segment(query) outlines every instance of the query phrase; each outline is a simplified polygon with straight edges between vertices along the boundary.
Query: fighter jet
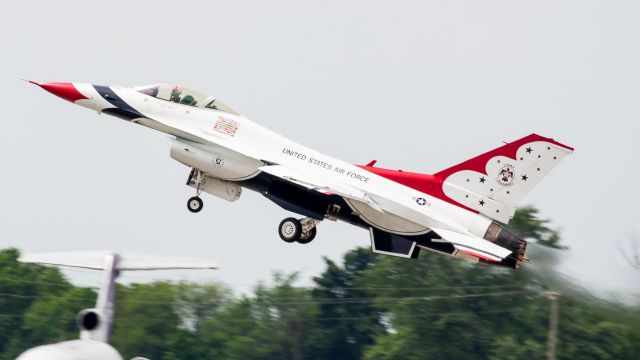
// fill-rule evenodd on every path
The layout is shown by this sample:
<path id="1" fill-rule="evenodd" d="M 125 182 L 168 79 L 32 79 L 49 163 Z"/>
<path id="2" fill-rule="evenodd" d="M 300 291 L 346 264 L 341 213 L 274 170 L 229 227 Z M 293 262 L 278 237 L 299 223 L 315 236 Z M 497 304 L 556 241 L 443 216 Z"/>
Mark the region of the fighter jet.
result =
<path id="1" fill-rule="evenodd" d="M 162 83 L 137 87 L 108 86 L 79 83 L 34 83 L 49 92 L 75 104 L 171 135 L 173 143 L 170 152 L 172 158 L 191 168 L 186 184 L 195 189 L 195 196 L 187 200 L 188 211 L 196 213 L 203 209 L 202 191 L 232 202 L 240 197 L 243 188 L 259 192 L 282 208 L 302 216 L 285 218 L 278 226 L 279 237 L 286 242 L 308 243 L 316 237 L 317 227 L 323 220 L 340 220 L 369 230 L 372 250 L 377 253 L 407 258 L 416 258 L 422 248 L 466 260 L 516 268 L 526 259 L 526 241 L 515 236 L 503 227 L 514 215 L 517 203 L 564 158 L 573 152 L 574 148 L 534 133 L 431 175 L 376 167 L 376 160 L 364 165 L 355 165 L 329 156 L 288 139 L 251 121 L 216 98 L 185 86 Z"/>

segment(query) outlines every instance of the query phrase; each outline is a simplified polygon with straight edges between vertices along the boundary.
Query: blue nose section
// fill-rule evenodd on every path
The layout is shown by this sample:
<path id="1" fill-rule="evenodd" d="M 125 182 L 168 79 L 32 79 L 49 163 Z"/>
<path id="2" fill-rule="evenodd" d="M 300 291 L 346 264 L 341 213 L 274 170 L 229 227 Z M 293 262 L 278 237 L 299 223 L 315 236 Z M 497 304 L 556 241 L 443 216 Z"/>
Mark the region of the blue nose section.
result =
<path id="1" fill-rule="evenodd" d="M 132 107 L 113 91 L 110 87 L 102 85 L 93 85 L 93 86 L 99 94 L 104 99 L 114 106 L 114 108 L 109 108 L 102 110 L 102 112 L 111 115 L 115 116 L 128 121 L 139 118 L 144 118 L 145 116 L 138 111 Z"/>

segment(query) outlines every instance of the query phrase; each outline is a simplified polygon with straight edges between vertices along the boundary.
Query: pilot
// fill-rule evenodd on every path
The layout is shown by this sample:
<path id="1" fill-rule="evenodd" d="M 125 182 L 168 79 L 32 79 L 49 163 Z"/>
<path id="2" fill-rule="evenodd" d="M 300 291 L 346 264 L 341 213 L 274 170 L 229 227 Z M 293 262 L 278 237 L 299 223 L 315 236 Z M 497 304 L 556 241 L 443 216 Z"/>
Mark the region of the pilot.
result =
<path id="1" fill-rule="evenodd" d="M 182 91 L 179 86 L 175 86 L 172 90 L 170 97 L 170 101 L 179 103 L 181 99 L 179 95 L 183 92 Z"/>
<path id="2" fill-rule="evenodd" d="M 180 104 L 184 104 L 192 106 L 196 106 L 197 102 L 193 96 L 191 95 L 186 95 L 180 100 Z"/>

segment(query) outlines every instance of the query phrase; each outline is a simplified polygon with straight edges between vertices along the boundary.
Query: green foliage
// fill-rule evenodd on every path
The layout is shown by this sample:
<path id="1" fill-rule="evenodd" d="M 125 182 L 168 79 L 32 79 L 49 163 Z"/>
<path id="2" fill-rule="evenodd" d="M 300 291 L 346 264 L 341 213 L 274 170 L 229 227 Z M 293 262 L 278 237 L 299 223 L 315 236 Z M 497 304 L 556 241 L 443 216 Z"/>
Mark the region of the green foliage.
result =
<path id="1" fill-rule="evenodd" d="M 537 342 L 530 339 L 521 342 L 508 335 L 497 338 L 492 347 L 490 360 L 518 360 L 543 359 L 545 355 L 545 347 L 543 343 Z"/>
<path id="2" fill-rule="evenodd" d="M 465 263 L 431 253 L 424 253 L 415 263 L 389 257 L 384 258 L 372 269 L 365 274 L 368 283 L 379 289 L 376 304 L 382 312 L 389 314 L 389 331 L 381 337 L 391 337 L 396 345 L 388 347 L 389 340 L 378 338 L 375 345 L 369 349 L 366 358 L 382 357 L 392 359 L 446 358 L 487 359 L 489 347 L 496 334 L 534 329 L 538 319 L 529 319 L 530 329 L 517 329 L 512 318 L 520 315 L 524 305 L 537 300 L 529 289 L 522 285 L 519 274 Z"/>
<path id="3" fill-rule="evenodd" d="M 72 326 L 78 309 L 87 304 L 86 299 L 96 300 L 90 289 L 75 288 L 67 281 L 59 270 L 55 268 L 18 263 L 19 252 L 15 249 L 0 250 L 0 359 L 13 359 L 26 348 L 44 343 L 56 341 L 77 335 L 78 331 Z M 50 325 L 55 324 L 55 328 Z"/>
<path id="4" fill-rule="evenodd" d="M 563 283 L 552 279 L 553 263 L 544 266 L 545 273 L 538 267 L 530 266 L 514 271 L 474 264 L 423 251 L 418 260 L 406 260 L 372 254 L 368 247 L 349 251 L 340 264 L 325 258 L 326 268 L 310 288 L 295 286 L 297 275 L 274 274 L 272 285 L 259 284 L 250 294 L 234 297 L 225 285 L 160 282 L 119 286 L 112 343 L 125 357 L 144 356 L 154 360 L 227 359 L 272 359 L 299 360 L 332 359 L 485 359 L 498 360 L 543 359 L 546 354 L 550 304 L 544 293 L 544 288 L 567 289 Z M 92 289 L 73 287 L 56 268 L 21 264 L 16 261 L 19 255 L 16 249 L 0 250 L 0 360 L 13 359 L 26 348 L 40 344 L 77 338 L 74 319 L 78 311 L 94 304 L 96 295 Z M 640 359 L 640 308 L 601 300 L 584 292 L 563 290 L 559 302 L 560 310 L 557 355 L 558 360 L 591 359 Z M 540 220 L 537 209 L 525 208 L 517 212 L 511 226 L 515 233 L 553 248 L 563 248 L 557 232 L 549 228 L 547 220 Z"/>
<path id="5" fill-rule="evenodd" d="M 524 239 L 535 239 L 538 244 L 552 248 L 559 249 L 567 249 L 567 247 L 560 244 L 560 236 L 559 232 L 548 227 L 549 220 L 540 218 L 538 209 L 531 206 L 527 206 L 517 210 L 508 227 L 515 234 Z"/>
<path id="6" fill-rule="evenodd" d="M 90 308 L 95 304 L 96 294 L 92 289 L 78 287 L 70 289 L 58 296 L 45 296 L 34 301 L 24 315 L 23 328 L 29 335 L 29 342 L 37 344 L 62 341 L 77 336 L 78 330 L 75 324 L 75 318 L 79 311 L 85 308 Z"/>
<path id="7" fill-rule="evenodd" d="M 366 299 L 373 295 L 372 291 L 368 290 L 365 283 L 361 281 L 363 272 L 371 268 L 378 257 L 369 250 L 361 248 L 350 252 L 345 256 L 344 265 L 341 267 L 325 257 L 327 268 L 321 276 L 314 278 L 316 285 L 312 292 L 313 298 L 317 303 L 319 319 L 323 319 L 321 324 L 316 324 L 314 331 L 312 344 L 316 358 L 331 359 L 335 358 L 348 359 L 360 359 L 365 346 L 373 344 L 375 336 L 383 332 L 383 327 L 379 320 L 380 314 L 371 303 L 364 302 L 349 302 L 350 299 Z M 345 321 L 346 318 L 352 318 L 352 321 Z"/>
<path id="8" fill-rule="evenodd" d="M 157 282 L 149 284 L 134 284 L 128 287 L 121 286 L 118 290 L 119 300 L 116 307 L 115 325 L 113 329 L 112 343 L 119 349 L 125 358 L 130 358 L 136 356 L 141 356 L 153 359 L 161 359 L 171 339 L 175 329 L 179 329 L 182 324 L 174 308 L 174 300 L 176 296 L 176 287 L 166 282 Z"/>

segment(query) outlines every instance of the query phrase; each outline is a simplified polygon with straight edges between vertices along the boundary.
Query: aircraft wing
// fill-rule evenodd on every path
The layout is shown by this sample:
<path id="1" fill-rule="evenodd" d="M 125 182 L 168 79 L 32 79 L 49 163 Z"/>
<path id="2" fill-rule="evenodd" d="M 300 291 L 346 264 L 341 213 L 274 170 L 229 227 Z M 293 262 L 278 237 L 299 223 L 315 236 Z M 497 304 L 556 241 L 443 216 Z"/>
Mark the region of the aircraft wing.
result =
<path id="1" fill-rule="evenodd" d="M 325 179 L 313 179 L 300 173 L 281 165 L 267 165 L 259 168 L 261 171 L 285 180 L 325 194 L 334 194 L 342 196 L 346 198 L 363 202 L 367 204 L 376 210 L 381 212 L 385 212 L 383 208 L 364 192 L 356 188 L 343 184 L 335 183 Z"/>
<path id="2" fill-rule="evenodd" d="M 211 260 L 187 257 L 169 256 L 160 256 L 137 253 L 124 253 L 119 255 L 119 260 L 117 265 L 117 269 L 130 271 L 135 270 L 154 270 L 177 269 L 214 269 L 218 268 L 217 263 Z M 72 251 L 70 252 L 30 253 L 22 255 L 19 259 L 20 262 L 62 266 L 100 270 L 105 270 L 105 256 L 114 253 L 109 251 Z"/>

